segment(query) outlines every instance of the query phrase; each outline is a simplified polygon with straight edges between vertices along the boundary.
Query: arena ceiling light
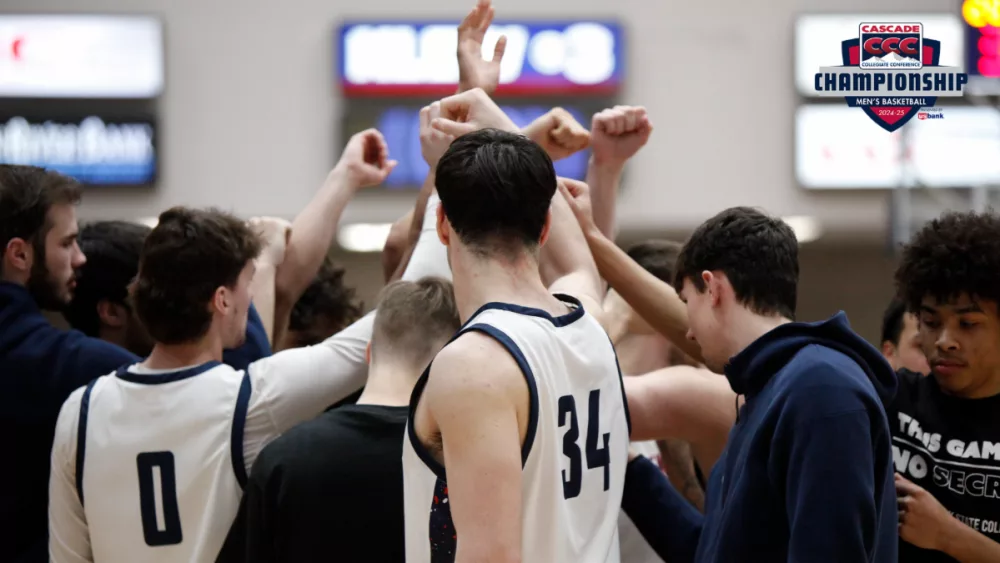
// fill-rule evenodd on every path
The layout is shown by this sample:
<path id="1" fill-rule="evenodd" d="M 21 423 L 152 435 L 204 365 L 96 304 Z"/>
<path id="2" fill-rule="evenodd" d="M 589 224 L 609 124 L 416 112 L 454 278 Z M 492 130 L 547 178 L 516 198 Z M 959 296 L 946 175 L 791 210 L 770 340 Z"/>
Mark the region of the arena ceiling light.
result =
<path id="1" fill-rule="evenodd" d="M 819 222 L 815 217 L 807 216 L 788 216 L 781 219 L 791 227 L 799 243 L 803 244 L 817 240 L 822 235 L 822 228 Z"/>
<path id="2" fill-rule="evenodd" d="M 351 252 L 379 252 L 383 249 L 393 224 L 385 223 L 356 223 L 342 226 L 339 230 L 337 240 L 340 247 Z"/>

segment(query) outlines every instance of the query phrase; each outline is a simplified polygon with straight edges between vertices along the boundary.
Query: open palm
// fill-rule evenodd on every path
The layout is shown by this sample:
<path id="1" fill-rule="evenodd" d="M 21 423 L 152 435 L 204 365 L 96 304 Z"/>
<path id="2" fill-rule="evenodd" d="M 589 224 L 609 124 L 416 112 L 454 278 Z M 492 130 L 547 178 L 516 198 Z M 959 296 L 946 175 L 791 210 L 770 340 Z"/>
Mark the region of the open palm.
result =
<path id="1" fill-rule="evenodd" d="M 501 61 L 506 47 L 506 36 L 501 36 L 497 41 L 492 59 L 484 60 L 482 51 L 485 35 L 494 18 L 494 10 L 489 0 L 480 0 L 458 27 L 458 49 L 457 54 L 459 69 L 459 90 L 464 91 L 476 88 L 481 88 L 490 95 L 495 91 L 499 83 Z"/>

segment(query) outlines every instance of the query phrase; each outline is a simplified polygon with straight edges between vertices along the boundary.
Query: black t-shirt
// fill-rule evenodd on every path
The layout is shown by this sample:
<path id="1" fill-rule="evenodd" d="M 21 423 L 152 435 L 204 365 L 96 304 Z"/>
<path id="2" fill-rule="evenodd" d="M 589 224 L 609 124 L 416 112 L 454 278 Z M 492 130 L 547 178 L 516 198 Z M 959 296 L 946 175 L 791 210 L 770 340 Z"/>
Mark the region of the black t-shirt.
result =
<path id="1" fill-rule="evenodd" d="M 403 502 L 402 448 L 408 408 L 370 405 L 347 405 L 324 413 L 315 419 L 297 426 L 267 446 L 255 462 L 235 521 L 218 558 L 219 563 L 295 562 L 301 563 L 339 561 L 373 563 L 397 563 L 405 560 Z"/>
<path id="2" fill-rule="evenodd" d="M 923 376 L 907 370 L 899 370 L 899 391 L 888 415 L 893 437 L 893 453 L 896 471 L 926 490 L 959 519 L 994 540 L 1000 542 L 1000 395 L 982 399 L 961 399 L 943 393 L 933 376 Z M 900 540 L 899 563 L 934 563 L 956 561 L 941 552 L 923 550 Z"/>

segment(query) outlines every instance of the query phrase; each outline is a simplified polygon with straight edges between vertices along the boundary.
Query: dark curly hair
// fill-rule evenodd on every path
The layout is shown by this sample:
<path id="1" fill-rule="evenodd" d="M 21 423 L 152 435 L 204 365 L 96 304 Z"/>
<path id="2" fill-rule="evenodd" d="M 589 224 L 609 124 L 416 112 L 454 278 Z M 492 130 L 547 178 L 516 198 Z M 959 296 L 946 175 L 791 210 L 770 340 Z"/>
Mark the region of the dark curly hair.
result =
<path id="1" fill-rule="evenodd" d="M 157 225 L 145 239 L 140 260 L 139 269 L 131 296 L 138 317 L 156 342 L 170 345 L 191 342 L 201 338 L 210 329 L 212 314 L 208 306 L 219 286 L 234 287 L 247 264 L 259 256 L 263 243 L 259 236 L 243 220 L 222 211 L 174 207 L 161 214 Z"/>
<path id="2" fill-rule="evenodd" d="M 699 226 L 682 249 L 676 261 L 674 285 L 679 293 L 685 279 L 689 279 L 699 293 L 705 290 L 702 271 L 722 271 L 731 283 L 737 300 L 755 313 L 763 315 L 777 314 L 794 320 L 797 296 L 797 285 L 799 273 L 798 244 L 794 231 L 783 221 L 748 207 L 734 207 L 722 211 Z"/>
<path id="3" fill-rule="evenodd" d="M 898 294 L 910 311 L 918 311 L 923 298 L 930 297 L 941 303 L 949 302 L 964 294 L 974 299 L 981 299 L 1000 303 L 1000 217 L 991 209 L 985 212 L 948 212 L 925 224 L 903 249 L 901 261 L 894 275 Z"/>
<path id="4" fill-rule="evenodd" d="M 355 290 L 344 285 L 345 269 L 337 267 L 328 257 L 324 262 L 318 274 L 293 307 L 289 321 L 289 330 L 297 333 L 296 346 L 308 346 L 316 344 L 335 334 L 358 319 L 362 315 L 363 304 L 355 300 Z"/>

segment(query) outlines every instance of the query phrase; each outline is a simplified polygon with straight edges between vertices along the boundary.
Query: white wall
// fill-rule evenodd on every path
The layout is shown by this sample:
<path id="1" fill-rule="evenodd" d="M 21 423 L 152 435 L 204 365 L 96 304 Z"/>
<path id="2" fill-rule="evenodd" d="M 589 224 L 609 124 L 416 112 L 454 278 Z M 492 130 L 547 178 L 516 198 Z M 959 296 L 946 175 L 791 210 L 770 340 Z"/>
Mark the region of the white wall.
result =
<path id="1" fill-rule="evenodd" d="M 113 191 L 95 190 L 87 194 L 81 213 L 86 218 L 131 218 L 154 215 L 171 204 L 216 205 L 245 214 L 292 216 L 305 204 L 334 161 L 340 102 L 334 92 L 332 38 L 337 20 L 349 17 L 461 17 L 475 0 L 365 0 L 361 2 L 301 0 L 1 0 L 0 9 L 11 12 L 153 12 L 164 16 L 167 40 L 167 89 L 159 103 L 162 167 L 160 185 L 154 190 Z M 797 11 L 957 11 L 954 0 L 721 0 L 685 2 L 654 0 L 573 0 L 571 17 L 618 17 L 628 30 L 627 91 L 623 101 L 647 106 L 656 126 L 652 140 L 631 166 L 620 210 L 623 228 L 635 230 L 688 229 L 724 207 L 739 204 L 759 205 L 773 213 L 815 215 L 840 234 L 877 236 L 884 229 L 887 195 L 875 193 L 813 193 L 796 188 L 793 178 L 792 115 L 797 101 L 792 85 L 792 24 Z M 349 207 L 347 221 L 389 221 L 406 211 L 410 198 L 368 196 Z M 567 16 L 554 0 L 495 0 L 497 11 L 504 18 Z M 691 64 L 692 60 L 726 62 L 722 64 Z"/>

